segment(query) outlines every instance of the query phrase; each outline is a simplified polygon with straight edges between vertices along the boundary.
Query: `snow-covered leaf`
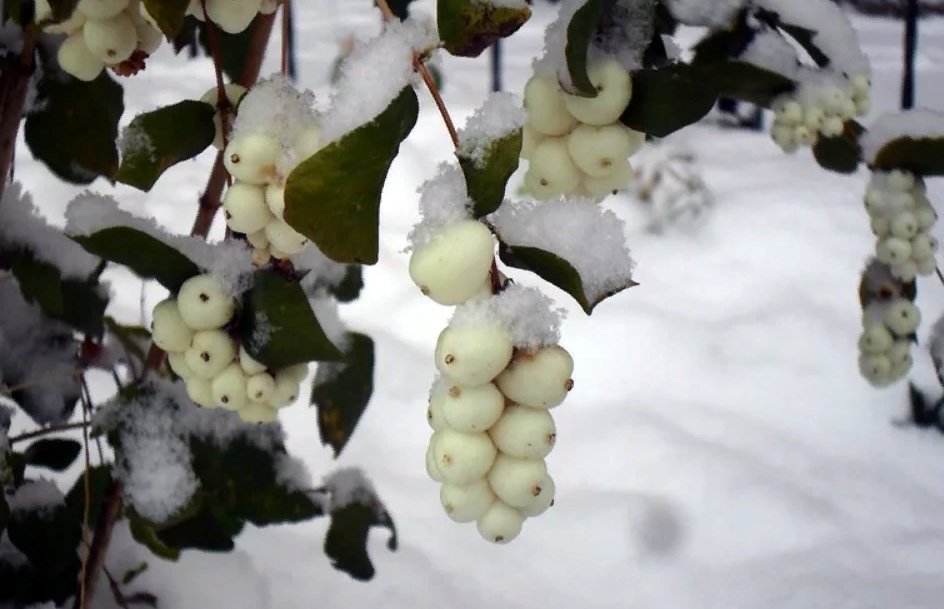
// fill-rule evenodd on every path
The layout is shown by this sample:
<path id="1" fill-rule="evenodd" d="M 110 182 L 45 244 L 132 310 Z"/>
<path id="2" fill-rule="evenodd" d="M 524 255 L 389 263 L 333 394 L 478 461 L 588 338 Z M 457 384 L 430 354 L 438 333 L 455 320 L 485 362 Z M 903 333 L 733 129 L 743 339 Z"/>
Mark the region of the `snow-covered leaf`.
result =
<path id="1" fill-rule="evenodd" d="M 330 524 L 325 541 L 324 548 L 326 554 L 332 562 L 332 566 L 358 580 L 367 581 L 373 578 L 375 570 L 367 551 L 367 539 L 370 528 L 376 526 L 387 527 L 391 535 L 387 545 L 391 551 L 397 548 L 397 535 L 395 525 L 382 505 L 373 505 L 361 503 L 351 503 L 332 511 Z"/>
<path id="2" fill-rule="evenodd" d="M 312 240 L 324 254 L 335 261 L 371 264 L 377 263 L 379 242 L 378 231 L 380 198 L 389 168 L 399 151 L 400 144 L 412 130 L 418 116 L 418 100 L 412 87 L 407 86 L 379 116 L 345 135 L 300 164 L 288 177 L 285 193 L 285 219 L 292 227 Z"/>
<path id="3" fill-rule="evenodd" d="M 190 3 L 189 0 L 142 0 L 150 16 L 154 18 L 161 30 L 169 39 L 175 37 L 180 31 L 183 26 L 186 14 L 186 9 Z"/>
<path id="4" fill-rule="evenodd" d="M 630 280 L 623 286 L 592 299 L 587 295 L 582 278 L 575 268 L 566 260 L 555 254 L 535 247 L 517 246 L 512 246 L 502 243 L 499 249 L 500 259 L 506 264 L 512 267 L 531 271 L 571 295 L 588 315 L 592 313 L 593 309 L 603 300 L 637 284 Z"/>
<path id="5" fill-rule="evenodd" d="M 119 120 L 124 110 L 123 89 L 104 72 L 94 81 L 87 83 L 71 77 L 65 77 L 57 71 L 44 76 L 38 85 L 37 96 L 39 102 L 26 117 L 25 140 L 32 154 L 46 165 L 61 179 L 78 184 L 89 184 L 99 176 L 112 176 L 118 168 L 118 152 L 116 146 Z"/>
<path id="6" fill-rule="evenodd" d="M 864 130 L 860 124 L 854 121 L 846 122 L 845 130 L 841 135 L 832 138 L 820 137 L 813 147 L 814 156 L 820 166 L 831 171 L 842 173 L 853 173 L 857 170 L 862 157 L 862 151 L 859 139 Z"/>
<path id="7" fill-rule="evenodd" d="M 457 152 L 459 163 L 465 177 L 469 197 L 472 201 L 472 210 L 474 218 L 481 218 L 495 211 L 503 201 L 508 180 L 518 167 L 520 161 L 519 157 L 522 143 L 522 130 L 518 130 L 498 140 L 494 140 L 481 160 L 473 159 Z"/>
<path id="8" fill-rule="evenodd" d="M 17 593 L 30 595 L 30 599 L 37 602 L 53 601 L 58 605 L 74 595 L 81 562 L 77 552 L 81 539 L 81 516 L 62 504 L 35 509 L 22 510 L 14 507 L 7 528 L 7 535 L 14 546 L 28 558 L 30 564 L 14 578 L 10 578 L 0 586 L 0 602 L 17 597 Z"/>
<path id="9" fill-rule="evenodd" d="M 587 73 L 589 49 L 594 33 L 605 13 L 612 8 L 616 0 L 586 0 L 582 7 L 575 12 L 567 26 L 567 34 L 565 50 L 565 55 L 568 71 L 576 93 L 590 97 L 595 97 L 597 93 L 596 89 L 590 81 Z"/>
<path id="10" fill-rule="evenodd" d="M 465 57 L 477 57 L 497 40 L 512 35 L 531 17 L 531 9 L 523 2 L 513 5 L 506 3 L 494 3 L 489 0 L 437 0 L 437 24 L 445 49 L 453 55 Z"/>
<path id="11" fill-rule="evenodd" d="M 114 179 L 148 192 L 164 172 L 175 164 L 192 158 L 207 148 L 213 141 L 215 130 L 213 119 L 215 110 L 212 105 L 192 100 L 185 100 L 178 103 L 136 116 L 122 134 L 121 145 L 122 160 Z"/>
<path id="12" fill-rule="evenodd" d="M 658 137 L 664 137 L 703 118 L 712 108 L 717 98 L 717 91 L 711 83 L 705 81 L 696 69 L 686 64 L 678 63 L 655 69 L 644 69 L 633 73 L 633 93 L 629 104 L 619 120 L 634 130 Z"/>
<path id="13" fill-rule="evenodd" d="M 895 169 L 903 169 L 922 176 L 944 176 L 944 137 L 901 137 L 888 142 L 881 147 L 876 155 L 873 165 L 876 170 L 889 171 Z"/>
<path id="14" fill-rule="evenodd" d="M 200 273 L 200 268 L 184 254 L 143 231 L 123 226 L 115 226 L 86 235 L 77 235 L 72 238 L 89 252 L 114 263 L 123 265 L 143 279 L 154 279 L 173 293 L 177 292 L 184 281 Z"/>
<path id="15" fill-rule="evenodd" d="M 320 436 L 323 445 L 331 445 L 336 458 L 346 445 L 369 402 L 373 391 L 374 363 L 374 344 L 371 338 L 359 333 L 348 333 L 343 361 L 336 363 L 323 363 L 318 366 L 312 390 L 311 402 L 318 410 L 318 419 Z"/>
<path id="16" fill-rule="evenodd" d="M 255 275 L 253 287 L 245 295 L 240 325 L 242 343 L 255 359 L 273 369 L 277 369 L 308 361 L 338 361 L 344 356 L 329 339 L 319 323 L 303 290 L 297 282 L 287 280 L 273 270 L 262 270 Z"/>
<path id="17" fill-rule="evenodd" d="M 80 453 L 82 448 L 80 443 L 76 440 L 60 438 L 53 438 L 39 440 L 33 443 L 23 452 L 28 465 L 50 469 L 56 471 L 64 471 L 73 463 Z"/>

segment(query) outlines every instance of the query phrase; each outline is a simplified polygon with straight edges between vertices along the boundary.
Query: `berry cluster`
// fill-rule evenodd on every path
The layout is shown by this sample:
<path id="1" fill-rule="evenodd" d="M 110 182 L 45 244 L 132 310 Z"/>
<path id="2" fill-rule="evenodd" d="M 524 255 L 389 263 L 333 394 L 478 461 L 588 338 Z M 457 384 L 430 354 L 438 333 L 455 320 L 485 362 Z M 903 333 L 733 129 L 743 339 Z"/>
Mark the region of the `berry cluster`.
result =
<path id="1" fill-rule="evenodd" d="M 201 102 L 212 105 L 217 108 L 213 118 L 215 129 L 215 135 L 212 145 L 219 150 L 225 147 L 224 129 L 222 112 L 219 106 L 219 92 L 217 87 L 213 87 L 206 92 L 200 99 Z M 239 103 L 242 98 L 247 92 L 247 88 L 235 83 L 229 83 L 224 85 L 224 89 L 226 100 L 231 110 L 226 114 L 229 121 L 226 134 L 228 135 L 228 128 L 232 123 L 232 119 L 235 115 Z"/>
<path id="2" fill-rule="evenodd" d="M 865 206 L 870 217 L 872 231 L 877 236 L 876 249 L 877 258 L 889 267 L 891 273 L 896 279 L 907 282 L 914 280 L 916 276 L 933 274 L 936 267 L 935 254 L 938 247 L 937 240 L 929 233 L 937 218 L 936 213 L 926 196 L 923 182 L 910 173 L 898 169 L 887 173 L 874 172 L 865 197 Z"/>
<path id="3" fill-rule="evenodd" d="M 847 92 L 832 86 L 804 92 L 802 96 L 784 95 L 773 101 L 772 108 L 776 116 L 771 131 L 772 139 L 784 152 L 793 153 L 801 147 L 812 147 L 821 135 L 825 137 L 837 137 L 845 131 L 845 122 L 857 116 L 867 115 L 871 107 L 870 97 L 871 80 L 863 74 L 850 79 Z"/>
<path id="4" fill-rule="evenodd" d="M 912 367 L 913 362 L 911 350 L 914 334 L 921 321 L 920 311 L 915 304 L 904 298 L 896 298 L 888 301 L 877 301 L 865 307 L 863 314 L 863 331 L 858 343 L 860 353 L 859 366 L 861 374 L 872 384 L 879 387 L 888 385 L 905 377 Z"/>
<path id="5" fill-rule="evenodd" d="M 527 83 L 524 94 L 524 105 L 527 113 L 521 156 L 530 162 L 524 180 L 526 188 L 537 199 L 547 199 L 563 195 L 588 195 L 597 199 L 628 186 L 635 176 L 628 159 L 644 144 L 645 135 L 628 128 L 618 121 L 633 95 L 630 74 L 615 60 L 601 60 L 588 69 L 589 80 L 597 88 L 597 96 L 592 98 L 565 93 L 552 77 L 536 74 Z"/>
<path id="6" fill-rule="evenodd" d="M 272 14 L 277 8 L 280 0 L 205 0 L 206 6 L 206 12 L 203 11 L 203 0 L 191 0 L 185 13 L 201 21 L 205 21 L 207 17 L 224 31 L 231 34 L 236 34 L 246 30 L 257 14 Z"/>
<path id="7" fill-rule="evenodd" d="M 155 344 L 167 352 L 169 367 L 186 382 L 187 393 L 196 404 L 209 408 L 220 407 L 235 411 L 247 422 L 271 422 L 277 418 L 276 411 L 293 403 L 297 398 L 301 382 L 307 374 L 307 365 L 302 364 L 277 371 L 268 370 L 266 366 L 256 361 L 224 330 L 234 317 L 237 304 L 212 275 L 198 275 L 183 282 L 176 299 L 168 298 L 157 305 L 153 312 L 152 336 Z"/>

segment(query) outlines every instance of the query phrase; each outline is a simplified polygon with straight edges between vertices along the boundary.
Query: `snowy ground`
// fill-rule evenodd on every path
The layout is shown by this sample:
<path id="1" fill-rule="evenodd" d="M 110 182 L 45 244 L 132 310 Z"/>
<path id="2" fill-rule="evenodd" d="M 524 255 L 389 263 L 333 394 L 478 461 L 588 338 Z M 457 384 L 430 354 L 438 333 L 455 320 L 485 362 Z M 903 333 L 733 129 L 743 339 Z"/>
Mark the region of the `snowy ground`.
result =
<path id="1" fill-rule="evenodd" d="M 848 177 L 825 174 L 807 153 L 785 158 L 766 136 L 697 126 L 672 138 L 693 148 L 718 205 L 703 226 L 658 237 L 643 232 L 629 200 L 614 200 L 610 206 L 630 219 L 629 242 L 638 264 L 638 287 L 605 303 L 588 319 L 561 292 L 545 287 L 570 312 L 561 341 L 576 357 L 576 388 L 557 416 L 560 441 L 548 461 L 559 491 L 554 509 L 527 523 L 522 536 L 507 548 L 483 543 L 472 525 L 454 525 L 440 510 L 437 485 L 426 478 L 423 463 L 426 444 L 425 400 L 433 372 L 432 347 L 450 311 L 421 298 L 406 274 L 405 235 L 417 217 L 415 189 L 450 153 L 449 140 L 425 92 L 421 119 L 396 162 L 383 200 L 381 262 L 367 272 L 363 299 L 343 311 L 351 327 L 374 335 L 379 347 L 376 395 L 339 464 L 361 466 L 370 474 L 400 528 L 401 549 L 391 554 L 380 531 L 370 541 L 378 577 L 365 585 L 332 570 L 320 551 L 325 522 L 247 531 L 229 556 L 189 552 L 176 565 L 148 557 L 152 567 L 135 584 L 160 596 L 162 608 L 445 607 L 614 607 L 655 609 L 938 608 L 944 595 L 939 559 L 944 553 L 944 436 L 892 425 L 907 409 L 904 385 L 877 392 L 862 381 L 857 372 L 858 274 L 873 245 L 861 199 L 867 174 Z M 363 10 L 367 0 L 310 0 L 298 4 L 301 83 L 323 93 L 339 36 L 377 28 Z M 93 189 L 118 193 L 125 208 L 186 232 L 212 157 L 205 155 L 168 173 L 150 196 L 98 182 Z M 196 97 L 213 84 L 211 64 L 174 58 L 166 52 L 129 86 L 126 117 L 186 97 Z M 898 94 L 900 31 L 898 24 L 858 18 L 854 21 L 873 64 L 877 110 L 894 108 Z M 444 61 L 446 101 L 460 125 L 486 94 L 488 62 L 484 59 Z M 318 440 L 314 411 L 300 405 L 282 412 L 291 451 L 305 460 L 316 478 L 337 466 Z M 922 30 L 919 102 L 943 109 L 944 21 L 927 21 Z M 517 92 L 523 84 L 551 10 L 545 4 L 507 47 L 506 85 Z M 22 147 L 17 172 L 42 207 L 57 220 L 76 189 L 56 182 Z M 133 321 L 139 317 L 139 282 L 113 271 L 114 314 Z M 944 288 L 925 279 L 919 301 L 928 318 L 944 309 Z M 109 562 L 115 571 L 143 554 L 121 531 Z M 915 377 L 931 386 L 930 363 L 921 349 Z M 931 184 L 932 197 L 944 202 L 944 185 Z M 148 287 L 149 304 L 163 297 L 158 287 Z M 533 276 L 514 274 L 535 286 Z"/>

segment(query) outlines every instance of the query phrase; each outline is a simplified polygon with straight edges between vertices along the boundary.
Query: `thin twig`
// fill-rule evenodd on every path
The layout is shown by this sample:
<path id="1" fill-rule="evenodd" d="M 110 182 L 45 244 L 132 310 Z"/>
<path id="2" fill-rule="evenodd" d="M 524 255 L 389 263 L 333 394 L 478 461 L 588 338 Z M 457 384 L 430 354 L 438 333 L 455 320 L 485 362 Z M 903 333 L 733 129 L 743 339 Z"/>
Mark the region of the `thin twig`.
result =
<path id="1" fill-rule="evenodd" d="M 8 441 L 12 444 L 44 436 L 73 430 L 82 429 L 90 425 L 88 422 L 82 422 L 54 425 L 40 429 L 10 437 Z"/>
<path id="2" fill-rule="evenodd" d="M 33 23 L 23 27 L 22 48 L 16 65 L 3 70 L 0 76 L 0 202 L 2 199 L 8 179 L 12 171 L 17 137 L 21 120 L 25 107 L 30 81 L 34 67 L 34 53 L 38 27 Z"/>
<path id="3" fill-rule="evenodd" d="M 944 274 L 939 267 L 936 266 L 935 270 L 938 277 L 942 284 L 943 286 L 944 284 Z"/>
<path id="4" fill-rule="evenodd" d="M 89 439 L 88 430 L 88 419 L 91 408 L 89 397 L 86 391 L 86 385 L 83 381 L 82 404 L 82 424 L 83 448 L 85 464 L 84 487 L 84 497 L 82 538 L 87 548 L 90 547 L 89 526 L 91 497 L 90 476 L 90 463 L 88 443 Z M 80 587 L 80 598 L 81 606 L 86 606 L 87 587 L 86 589 L 88 562 L 88 552 L 84 552 L 82 561 Z"/>
<path id="5" fill-rule="evenodd" d="M 223 149 L 225 149 L 228 143 L 229 121 L 229 114 L 232 108 L 226 93 L 221 62 L 221 56 L 219 45 L 217 25 L 211 19 L 206 18 L 204 26 L 206 28 L 211 57 L 214 65 L 217 93 L 217 107 L 220 113 L 221 130 Z M 206 0 L 201 0 L 203 12 L 206 16 Z"/>
<path id="6" fill-rule="evenodd" d="M 280 67 L 281 74 L 284 78 L 288 74 L 289 54 L 290 23 L 290 8 L 289 6 L 290 0 L 283 0 L 281 10 L 281 37 L 280 44 L 281 48 Z"/>

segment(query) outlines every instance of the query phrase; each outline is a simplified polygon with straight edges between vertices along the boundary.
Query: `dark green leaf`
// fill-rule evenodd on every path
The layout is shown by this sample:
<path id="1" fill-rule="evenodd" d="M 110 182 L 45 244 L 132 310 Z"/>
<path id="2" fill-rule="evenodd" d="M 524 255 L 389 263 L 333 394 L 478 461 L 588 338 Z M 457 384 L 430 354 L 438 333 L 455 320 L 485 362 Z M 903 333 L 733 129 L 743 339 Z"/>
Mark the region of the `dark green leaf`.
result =
<path id="1" fill-rule="evenodd" d="M 270 368 L 277 369 L 308 361 L 338 361 L 343 355 L 324 333 L 304 292 L 297 282 L 287 280 L 272 270 L 263 270 L 255 274 L 254 286 L 247 292 L 244 301 L 244 311 L 240 324 L 243 344 L 252 357 Z"/>
<path id="2" fill-rule="evenodd" d="M 81 517 L 64 506 L 47 506 L 43 510 L 13 511 L 7 527 L 7 533 L 11 542 L 28 558 L 33 568 L 40 573 L 45 580 L 66 579 L 74 583 L 80 566 L 80 561 L 76 551 L 81 539 Z"/>
<path id="3" fill-rule="evenodd" d="M 258 22 L 263 19 L 272 19 L 272 16 L 260 15 L 256 16 L 253 22 L 244 30 L 236 34 L 229 33 L 217 28 L 214 36 L 216 40 L 216 52 L 210 42 L 206 23 L 197 21 L 192 16 L 187 19 L 192 22 L 200 43 L 207 57 L 219 57 L 224 72 L 231 81 L 238 82 L 246 71 L 248 62 L 253 55 L 252 48 L 253 33 Z"/>
<path id="4" fill-rule="evenodd" d="M 587 67 L 589 48 L 595 32 L 604 15 L 612 8 L 615 0 L 587 0 L 580 9 L 575 12 L 567 27 L 567 40 L 565 50 L 565 56 L 570 77 L 575 89 L 575 93 L 591 97 L 595 97 L 597 93 L 595 86 L 590 82 L 587 72 Z"/>
<path id="5" fill-rule="evenodd" d="M 844 134 L 832 138 L 820 137 L 813 147 L 814 156 L 820 166 L 829 170 L 841 173 L 852 173 L 856 171 L 861 160 L 862 153 L 859 139 L 864 130 L 860 124 L 854 121 L 846 122 Z"/>
<path id="6" fill-rule="evenodd" d="M 131 583 L 149 568 L 148 562 L 143 561 L 132 568 L 126 570 L 121 579 L 122 585 L 127 585 Z"/>
<path id="7" fill-rule="evenodd" d="M 117 226 L 104 229 L 89 235 L 76 236 L 72 238 L 89 252 L 115 263 L 123 265 L 143 279 L 154 279 L 173 293 L 177 292 L 183 282 L 201 272 L 199 267 L 182 253 L 147 233 L 126 226 Z"/>
<path id="8" fill-rule="evenodd" d="M 318 366 L 312 391 L 311 402 L 318 410 L 319 431 L 323 445 L 331 445 L 336 459 L 350 438 L 371 397 L 373 389 L 374 361 L 374 344 L 370 337 L 357 333 L 349 333 L 343 362 L 335 363 L 323 363 Z"/>
<path id="9" fill-rule="evenodd" d="M 618 289 L 591 300 L 584 290 L 583 282 L 579 274 L 568 261 L 552 253 L 534 247 L 512 246 L 502 243 L 499 249 L 499 254 L 502 262 L 512 267 L 532 271 L 545 280 L 563 290 L 573 297 L 588 316 L 597 305 L 605 299 L 637 284 L 632 282 Z"/>
<path id="10" fill-rule="evenodd" d="M 480 218 L 494 212 L 504 200 L 505 190 L 508 180 L 518 167 L 522 141 L 522 129 L 518 130 L 500 139 L 492 141 L 487 151 L 479 162 L 461 153 L 457 153 L 460 165 L 465 176 L 468 192 L 473 204 L 473 214 L 475 218 Z"/>
<path id="11" fill-rule="evenodd" d="M 717 92 L 689 65 L 678 63 L 655 69 L 644 69 L 633 74 L 633 93 L 629 104 L 619 120 L 634 130 L 658 137 L 664 137 L 703 118 L 712 108 L 717 98 Z"/>
<path id="12" fill-rule="evenodd" d="M 66 279 L 60 284 L 64 306 L 63 314 L 58 318 L 78 330 L 92 336 L 101 336 L 103 332 L 103 318 L 108 301 L 99 285 L 73 279 Z"/>
<path id="13" fill-rule="evenodd" d="M 367 552 L 367 539 L 370 528 L 374 526 L 382 526 L 390 530 L 391 536 L 387 546 L 394 551 L 397 546 L 397 538 L 395 526 L 386 511 L 379 507 L 353 503 L 331 512 L 331 520 L 324 546 L 325 553 L 332 562 L 333 567 L 348 574 L 355 579 L 365 581 L 372 579 L 376 571 Z"/>
<path id="14" fill-rule="evenodd" d="M 705 83 L 710 83 L 715 90 L 725 96 L 767 107 L 777 97 L 795 89 L 795 83 L 782 75 L 748 63 L 734 60 L 724 62 L 693 65 L 692 76 L 699 78 Z"/>
<path id="15" fill-rule="evenodd" d="M 143 0 L 143 3 L 149 14 L 157 23 L 162 31 L 168 39 L 174 38 L 179 33 L 183 26 L 186 14 L 186 9 L 190 3 L 189 0 Z"/>
<path id="16" fill-rule="evenodd" d="M 150 333 L 146 328 L 139 326 L 128 326 L 121 324 L 111 317 L 105 317 L 104 322 L 106 327 L 119 342 L 130 358 L 135 358 L 140 362 L 144 362 L 146 356 L 146 352 L 150 339 Z"/>
<path id="17" fill-rule="evenodd" d="M 46 164 L 57 176 L 66 181 L 78 184 L 89 184 L 98 176 L 112 176 L 118 168 L 118 154 L 115 143 L 118 133 L 118 123 L 123 111 L 123 89 L 104 72 L 93 82 L 84 82 L 56 71 L 45 74 L 38 84 L 36 109 L 27 115 L 25 126 L 25 140 L 34 157 Z"/>
<path id="18" fill-rule="evenodd" d="M 234 548 L 234 538 L 240 534 L 244 525 L 242 521 L 220 509 L 216 509 L 210 506 L 205 506 L 197 514 L 190 518 L 166 528 L 162 528 L 156 531 L 156 538 L 167 547 L 185 549 L 198 549 L 206 551 L 227 552 Z"/>
<path id="19" fill-rule="evenodd" d="M 82 449 L 82 445 L 77 441 L 69 439 L 55 438 L 39 440 L 31 444 L 24 453 L 28 465 L 50 469 L 56 471 L 64 471 L 75 461 Z"/>
<path id="20" fill-rule="evenodd" d="M 129 515 L 129 528 L 133 538 L 139 543 L 145 546 L 158 557 L 168 560 L 176 561 L 180 555 L 179 549 L 167 545 L 157 536 L 157 532 L 151 523 L 137 515 L 132 511 Z"/>
<path id="21" fill-rule="evenodd" d="M 329 291 L 339 302 L 344 303 L 352 302 L 358 298 L 364 285 L 363 276 L 363 267 L 360 265 L 352 264 L 347 266 L 344 278 L 341 282 L 336 285 L 330 287 Z"/>
<path id="22" fill-rule="evenodd" d="M 106 493 L 112 483 L 110 465 L 95 466 L 81 474 L 66 497 L 66 505 L 75 513 L 84 515 L 86 499 L 85 479 L 87 475 L 89 480 L 89 522 L 93 523 L 97 521 Z"/>
<path id="23" fill-rule="evenodd" d="M 440 36 L 447 51 L 453 55 L 465 57 L 477 57 L 496 40 L 512 35 L 531 17 L 531 9 L 525 5 L 519 7 L 501 6 L 486 0 L 437 0 L 437 22 Z"/>
<path id="24" fill-rule="evenodd" d="M 62 21 L 70 17 L 73 13 L 79 1 L 80 0 L 48 0 L 49 5 L 52 10 L 53 17 L 55 21 Z"/>
<path id="25" fill-rule="evenodd" d="M 122 161 L 114 179 L 147 192 L 167 169 L 180 162 L 192 158 L 204 150 L 213 142 L 215 131 L 213 120 L 215 110 L 212 105 L 197 101 L 186 100 L 137 116 L 123 133 L 122 146 Z"/>
<path id="26" fill-rule="evenodd" d="M 285 194 L 285 220 L 296 230 L 311 239 L 325 255 L 338 262 L 374 264 L 378 257 L 378 229 L 380 196 L 390 165 L 398 153 L 400 144 L 412 130 L 418 114 L 418 101 L 412 87 L 407 86 L 379 116 L 342 137 L 299 165 L 288 177 Z"/>
<path id="27" fill-rule="evenodd" d="M 921 138 L 901 137 L 888 142 L 877 153 L 873 166 L 876 170 L 887 171 L 895 169 L 906 170 L 921 176 L 944 176 L 944 138 Z"/>

